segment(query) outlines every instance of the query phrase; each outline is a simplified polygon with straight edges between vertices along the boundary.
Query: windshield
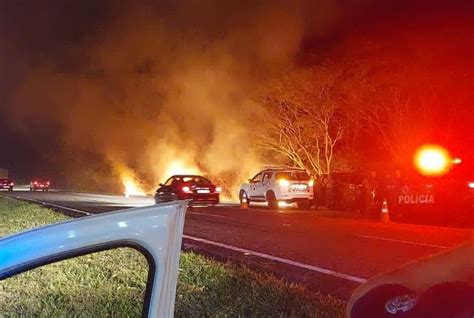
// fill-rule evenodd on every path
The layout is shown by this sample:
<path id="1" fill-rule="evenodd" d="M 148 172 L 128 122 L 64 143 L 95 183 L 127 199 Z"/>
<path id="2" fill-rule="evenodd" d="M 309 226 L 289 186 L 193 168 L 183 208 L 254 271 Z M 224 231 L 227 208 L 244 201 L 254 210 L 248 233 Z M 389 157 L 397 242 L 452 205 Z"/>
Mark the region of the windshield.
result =
<path id="1" fill-rule="evenodd" d="M 276 179 L 284 179 L 296 181 L 309 181 L 311 178 L 312 177 L 305 172 L 303 171 L 286 171 L 284 172 L 277 172 L 276 175 Z"/>
<path id="2" fill-rule="evenodd" d="M 183 177 L 182 180 L 185 183 L 187 183 L 195 185 L 211 185 L 212 183 L 207 179 L 203 177 L 196 176 L 192 176 L 190 177 Z"/>

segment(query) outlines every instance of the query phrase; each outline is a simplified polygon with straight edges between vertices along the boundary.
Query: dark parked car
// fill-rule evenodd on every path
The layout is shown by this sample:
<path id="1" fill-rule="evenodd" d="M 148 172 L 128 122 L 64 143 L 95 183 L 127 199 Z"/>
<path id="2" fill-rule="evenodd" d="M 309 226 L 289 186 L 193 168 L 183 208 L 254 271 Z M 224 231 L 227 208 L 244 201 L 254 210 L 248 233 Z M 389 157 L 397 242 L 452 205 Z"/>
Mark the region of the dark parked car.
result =
<path id="1" fill-rule="evenodd" d="M 30 182 L 30 191 L 38 191 L 36 190 L 48 191 L 50 186 L 50 181 L 41 179 L 36 179 Z"/>
<path id="2" fill-rule="evenodd" d="M 6 178 L 0 178 L 0 189 L 8 189 L 8 191 L 13 191 L 14 184 L 13 180 Z"/>
<path id="3" fill-rule="evenodd" d="M 325 207 L 336 210 L 347 210 L 358 211 L 362 208 L 361 201 L 363 193 L 364 181 L 367 176 L 362 173 L 349 172 L 345 173 L 340 172 L 336 172 L 329 175 L 324 175 L 318 178 L 315 185 L 315 189 L 316 205 Z"/>
<path id="4" fill-rule="evenodd" d="M 155 203 L 167 202 L 177 200 L 184 200 L 189 199 L 191 204 L 219 204 L 219 196 L 221 192 L 221 188 L 212 184 L 212 182 L 202 176 L 194 175 L 176 175 L 169 178 L 165 183 L 160 185 L 155 194 Z"/>

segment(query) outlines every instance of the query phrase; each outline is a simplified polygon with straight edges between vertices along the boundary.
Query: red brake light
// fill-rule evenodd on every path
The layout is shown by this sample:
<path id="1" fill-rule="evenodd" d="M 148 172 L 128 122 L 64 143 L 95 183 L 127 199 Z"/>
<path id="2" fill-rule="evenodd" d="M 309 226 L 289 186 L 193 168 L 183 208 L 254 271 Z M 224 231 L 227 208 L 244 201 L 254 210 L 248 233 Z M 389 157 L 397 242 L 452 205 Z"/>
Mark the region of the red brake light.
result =
<path id="1" fill-rule="evenodd" d="M 39 183 L 36 181 L 34 181 L 33 184 L 36 185 Z"/>
<path id="2" fill-rule="evenodd" d="M 222 192 L 222 188 L 218 186 L 216 187 L 215 188 L 215 192 L 217 193 L 221 193 Z"/>
<path id="3" fill-rule="evenodd" d="M 50 185 L 50 183 L 51 182 L 47 181 L 47 185 Z"/>
<path id="4" fill-rule="evenodd" d="M 182 189 L 183 192 L 186 193 L 192 193 L 192 192 L 189 186 L 183 186 Z"/>
<path id="5" fill-rule="evenodd" d="M 474 182 L 470 181 L 472 182 L 468 182 L 468 188 L 473 189 L 474 189 Z"/>

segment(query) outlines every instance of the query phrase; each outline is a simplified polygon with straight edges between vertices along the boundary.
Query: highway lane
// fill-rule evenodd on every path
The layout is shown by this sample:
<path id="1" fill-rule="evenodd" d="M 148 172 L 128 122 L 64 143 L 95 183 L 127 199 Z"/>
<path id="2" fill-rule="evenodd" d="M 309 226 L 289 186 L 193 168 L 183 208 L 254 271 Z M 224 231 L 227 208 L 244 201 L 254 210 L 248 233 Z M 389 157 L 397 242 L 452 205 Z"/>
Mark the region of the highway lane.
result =
<path id="1" fill-rule="evenodd" d="M 220 260 L 242 263 L 252 268 L 266 271 L 288 280 L 303 283 L 311 289 L 346 298 L 359 283 L 372 276 L 414 260 L 448 249 L 472 238 L 472 230 L 401 224 L 384 224 L 372 221 L 324 217 L 309 211 L 284 210 L 276 212 L 260 207 L 243 210 L 235 205 L 224 204 L 216 207 L 198 207 L 188 211 L 185 224 L 185 239 L 182 248 L 205 254 Z M 12 195 L 25 199 L 36 200 L 92 213 L 99 213 L 139 206 L 153 204 L 153 199 L 149 197 L 135 197 L 55 191 L 44 193 L 22 192 L 12 192 Z"/>

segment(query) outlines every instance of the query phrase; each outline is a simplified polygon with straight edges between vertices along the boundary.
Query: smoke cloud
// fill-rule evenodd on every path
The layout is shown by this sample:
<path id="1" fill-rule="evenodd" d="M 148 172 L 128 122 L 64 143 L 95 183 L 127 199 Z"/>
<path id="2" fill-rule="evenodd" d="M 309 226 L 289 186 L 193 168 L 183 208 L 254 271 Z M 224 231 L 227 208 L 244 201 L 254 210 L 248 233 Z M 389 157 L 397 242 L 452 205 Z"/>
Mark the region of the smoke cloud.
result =
<path id="1" fill-rule="evenodd" d="M 270 1 L 266 3 L 255 1 L 178 1 L 159 5 L 134 2 L 113 9 L 106 19 L 93 32 L 89 32 L 78 41 L 63 47 L 59 58 L 41 63 L 27 72 L 21 86 L 15 90 L 9 115 L 19 130 L 26 135 L 32 135 L 46 127 L 54 127 L 62 151 L 51 158 L 51 164 L 62 163 L 56 168 L 62 170 L 73 187 L 95 188 L 100 190 L 123 191 L 118 177 L 124 174 L 140 180 L 142 187 L 149 192 L 173 172 L 193 172 L 207 174 L 230 190 L 260 167 L 261 156 L 251 148 L 252 136 L 263 111 L 251 98 L 260 80 L 293 64 L 306 29 L 303 3 Z M 321 23 L 329 25 L 326 18 Z"/>

